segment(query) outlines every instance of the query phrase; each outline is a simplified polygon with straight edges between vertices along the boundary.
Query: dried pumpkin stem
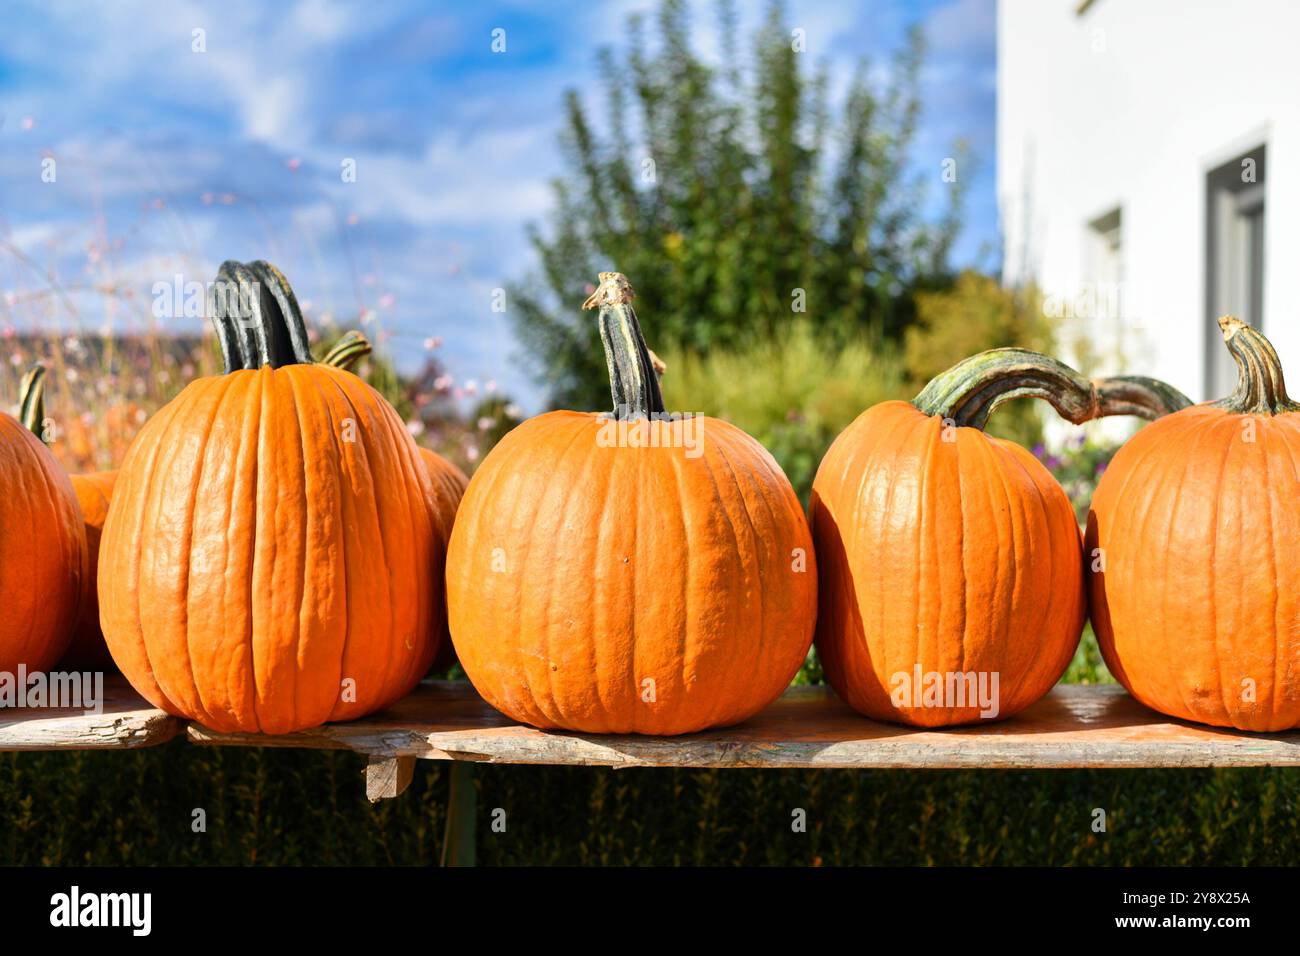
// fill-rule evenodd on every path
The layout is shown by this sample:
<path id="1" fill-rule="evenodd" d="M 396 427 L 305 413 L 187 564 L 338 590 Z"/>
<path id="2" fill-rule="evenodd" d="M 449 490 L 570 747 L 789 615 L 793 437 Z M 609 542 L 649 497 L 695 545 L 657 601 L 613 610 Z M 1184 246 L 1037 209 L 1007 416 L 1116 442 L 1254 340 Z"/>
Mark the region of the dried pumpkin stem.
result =
<path id="1" fill-rule="evenodd" d="M 19 388 L 20 422 L 44 442 L 44 382 L 46 370 L 41 364 L 35 364 L 22 377 Z"/>
<path id="2" fill-rule="evenodd" d="M 1141 376 L 1116 376 L 1093 380 L 1093 384 L 1098 395 L 1100 407 L 1100 417 L 1106 417 L 1130 415 L 1152 420 L 1188 407 L 1193 403 L 1188 397 L 1169 384 L 1157 379 Z"/>
<path id="3" fill-rule="evenodd" d="M 938 415 L 959 425 L 983 429 L 991 412 L 1005 401 L 1021 397 L 1033 397 L 1045 400 L 1065 419 L 1076 424 L 1098 417 L 1101 411 L 1098 394 L 1091 382 L 1069 366 L 1041 353 L 1019 348 L 1000 348 L 983 352 L 962 361 L 937 376 L 913 399 L 912 404 L 926 415 Z"/>
<path id="4" fill-rule="evenodd" d="M 654 363 L 631 302 L 635 295 L 625 276 L 614 272 L 601 272 L 599 287 L 583 304 L 584 309 L 598 308 L 600 330 L 608 365 L 615 418 L 631 420 L 664 413 L 665 408 Z"/>
<path id="5" fill-rule="evenodd" d="M 328 351 L 321 361 L 322 364 L 342 369 L 351 372 L 361 359 L 372 353 L 373 348 L 371 344 L 362 333 L 356 330 L 350 330 L 341 337 Z"/>
<path id="6" fill-rule="evenodd" d="M 1233 394 L 1212 404 L 1233 413 L 1273 415 L 1285 412 L 1300 411 L 1300 404 L 1289 399 L 1286 392 L 1280 359 L 1272 345 L 1262 333 L 1235 317 L 1225 316 L 1217 319 L 1225 342 L 1238 367 L 1238 381 Z"/>
<path id="7" fill-rule="evenodd" d="M 308 364 L 312 362 L 305 323 L 298 303 L 287 280 L 277 268 L 261 259 L 246 265 L 229 259 L 222 264 L 209 297 L 209 313 L 221 345 L 226 372 L 267 367 L 276 368 L 291 364 Z"/>

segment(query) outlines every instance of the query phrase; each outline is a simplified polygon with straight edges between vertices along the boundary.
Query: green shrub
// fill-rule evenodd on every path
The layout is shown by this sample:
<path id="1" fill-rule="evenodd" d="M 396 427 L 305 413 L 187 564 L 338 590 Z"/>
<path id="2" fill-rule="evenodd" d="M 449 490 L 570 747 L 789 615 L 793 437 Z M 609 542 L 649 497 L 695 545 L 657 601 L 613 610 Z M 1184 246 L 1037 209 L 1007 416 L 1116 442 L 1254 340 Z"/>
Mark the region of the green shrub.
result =
<path id="1" fill-rule="evenodd" d="M 1003 289 L 994 278 L 968 270 L 961 274 L 951 289 L 917 294 L 917 321 L 905 331 L 903 353 L 909 389 L 914 394 L 934 376 L 967 357 L 992 348 L 1016 346 L 1052 354 L 1054 344 L 1052 323 L 1043 313 L 1041 299 L 1036 290 Z M 1027 447 L 1040 439 L 1043 404 L 1029 400 L 1018 400 L 1001 407 L 989 420 L 988 433 L 1013 440 Z"/>
<path id="2" fill-rule="evenodd" d="M 775 456 L 805 504 L 818 465 L 834 438 L 865 409 L 881 401 L 907 396 L 902 366 L 893 349 L 873 346 L 863 337 L 837 347 L 805 321 L 795 321 L 769 337 L 752 340 L 746 347 L 729 350 L 715 349 L 704 355 L 676 349 L 660 354 L 667 366 L 662 385 L 669 410 L 700 413 L 730 421 L 756 438 Z"/>

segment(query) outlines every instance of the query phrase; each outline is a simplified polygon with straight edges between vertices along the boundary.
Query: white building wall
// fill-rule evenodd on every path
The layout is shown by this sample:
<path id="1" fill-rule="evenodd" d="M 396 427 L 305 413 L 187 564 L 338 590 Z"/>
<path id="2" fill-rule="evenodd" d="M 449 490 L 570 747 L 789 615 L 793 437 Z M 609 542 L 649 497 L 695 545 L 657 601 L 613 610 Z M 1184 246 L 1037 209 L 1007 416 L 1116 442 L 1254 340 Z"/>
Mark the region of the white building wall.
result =
<path id="1" fill-rule="evenodd" d="M 1035 278 L 1056 305 L 1089 295 L 1087 223 L 1117 207 L 1121 209 L 1125 282 L 1122 315 L 1065 319 L 1061 337 L 1066 360 L 1081 361 L 1071 342 L 1083 334 L 1106 356 L 1092 374 L 1139 373 L 1162 377 L 1200 401 L 1204 390 L 1207 339 L 1205 201 L 1207 172 L 1262 143 L 1266 145 L 1263 328 L 1293 372 L 1293 392 L 1300 395 L 1300 303 L 1291 291 L 1300 269 L 1300 2 L 1292 0 L 1095 0 L 1079 14 L 1080 0 L 998 0 L 998 191 L 1006 243 L 1004 277 L 1009 282 Z M 1113 352 L 1117 336 L 1123 344 L 1123 360 Z"/>

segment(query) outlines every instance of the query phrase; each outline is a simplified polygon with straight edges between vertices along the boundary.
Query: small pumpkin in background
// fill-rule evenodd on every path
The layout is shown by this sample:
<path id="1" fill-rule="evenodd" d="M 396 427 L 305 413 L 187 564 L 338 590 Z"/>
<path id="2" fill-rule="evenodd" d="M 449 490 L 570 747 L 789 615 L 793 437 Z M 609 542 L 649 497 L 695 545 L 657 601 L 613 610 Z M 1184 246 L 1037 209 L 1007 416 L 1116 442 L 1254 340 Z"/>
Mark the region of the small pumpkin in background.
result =
<path id="1" fill-rule="evenodd" d="M 469 480 L 458 466 L 446 458 L 423 446 L 416 447 L 433 484 L 431 512 L 435 527 L 435 532 L 441 543 L 441 552 L 445 556 L 457 510 Z M 372 351 L 372 345 L 360 331 L 352 330 L 343 335 L 327 352 L 322 363 L 353 372 L 357 363 Z M 432 673 L 443 673 L 456 662 L 454 647 L 447 632 L 445 603 L 438 617 L 439 631 L 437 650 L 431 668 Z M 436 570 L 440 581 L 445 571 L 441 564 Z"/>
<path id="2" fill-rule="evenodd" d="M 452 639 L 465 672 L 486 701 L 509 717 L 539 727 L 598 733 L 680 734 L 737 723 L 758 712 L 783 692 L 807 655 L 816 611 L 816 569 L 808 530 L 798 499 L 777 463 L 756 440 L 723 420 L 668 418 L 624 276 L 602 272 L 599 287 L 584 306 L 599 309 L 598 321 L 610 371 L 614 414 L 558 410 L 531 418 L 509 431 L 476 468 L 457 516 L 447 560 L 447 597 Z"/>
<path id="3" fill-rule="evenodd" d="M 111 498 L 116 470 L 86 474 L 73 474 L 69 477 L 81 511 L 87 548 L 87 572 L 82 579 L 82 591 L 77 619 L 70 642 L 57 664 L 57 670 L 102 670 L 111 668 L 113 663 L 99 625 L 97 590 L 97 566 L 100 538 Z M 37 423 L 45 420 L 43 376 L 30 373 L 21 382 L 20 402 Z"/>
<path id="4" fill-rule="evenodd" d="M 226 374 L 196 379 L 144 425 L 121 466 L 102 537 L 99 586 L 101 621 L 113 658 L 138 692 L 157 706 L 220 731 L 286 733 L 377 711 L 405 695 L 428 669 L 437 645 L 435 617 L 442 602 L 440 546 L 431 515 L 432 483 L 398 414 L 375 390 L 350 373 L 312 361 L 298 301 L 280 271 L 262 261 L 223 263 L 208 306 L 225 361 Z"/>
<path id="5" fill-rule="evenodd" d="M 1300 535 L 1300 404 L 1287 397 L 1281 361 L 1264 335 L 1234 317 L 1219 319 L 1224 340 L 1238 367 L 1239 381 L 1231 397 L 1183 409 L 1144 428 L 1117 452 L 1099 483 L 1088 520 L 1087 548 L 1100 559 L 1088 579 L 1094 624 L 1104 661 L 1115 676 L 1142 704 L 1177 718 L 1252 731 L 1283 731 L 1300 726 L 1300 563 L 1295 554 Z"/>
<path id="6" fill-rule="evenodd" d="M 41 409 L 44 368 L 38 365 L 25 374 L 21 387 L 20 420 L 0 412 L 0 672 L 15 673 L 21 665 L 29 672 L 46 671 L 59 660 L 71 640 L 81 606 L 83 581 L 90 573 L 81 512 L 69 478 L 40 437 L 44 427 Z"/>
<path id="7" fill-rule="evenodd" d="M 1080 530 L 1067 495 L 1043 464 L 1021 446 L 983 433 L 989 414 L 1005 400 L 1026 396 L 1044 399 L 1065 419 L 1078 424 L 1106 413 L 1159 415 L 1178 402 L 1178 392 L 1149 379 L 1109 379 L 1100 390 L 1063 363 L 1027 349 L 994 349 L 964 360 L 932 380 L 912 402 L 888 401 L 866 410 L 832 443 L 814 479 L 809 512 L 821 576 L 816 645 L 828 681 L 850 706 L 875 719 L 922 726 L 944 726 L 1012 716 L 1047 693 L 1067 667 L 1080 638 L 1087 612 Z"/>
<path id="8" fill-rule="evenodd" d="M 73 637 L 66 652 L 59 662 L 59 668 L 65 670 L 106 670 L 115 667 L 100 626 L 97 587 L 98 558 L 103 527 L 108 511 L 118 471 L 106 471 L 92 473 L 71 475 L 70 479 L 81 509 L 87 543 L 88 573 L 84 580 L 82 605 Z"/>

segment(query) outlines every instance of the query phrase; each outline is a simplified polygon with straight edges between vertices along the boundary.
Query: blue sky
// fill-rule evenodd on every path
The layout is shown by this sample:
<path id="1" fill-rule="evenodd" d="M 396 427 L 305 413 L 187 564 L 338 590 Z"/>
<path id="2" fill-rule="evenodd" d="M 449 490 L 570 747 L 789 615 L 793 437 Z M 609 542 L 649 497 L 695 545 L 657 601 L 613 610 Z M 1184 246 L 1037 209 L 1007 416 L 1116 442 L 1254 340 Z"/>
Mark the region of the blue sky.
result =
<path id="1" fill-rule="evenodd" d="M 403 364 L 417 364 L 431 337 L 458 383 L 493 381 L 535 411 L 540 393 L 516 365 L 508 318 L 491 310 L 492 290 L 528 275 L 534 264 L 524 226 L 544 222 L 552 201 L 548 181 L 562 171 L 558 145 L 563 91 L 570 86 L 598 93 L 593 52 L 607 38 L 617 41 L 629 12 L 655 10 L 655 0 L 443 3 L 245 2 L 241 0 L 92 4 L 10 0 L 0 38 L 0 325 L 24 327 L 35 321 L 85 328 L 137 328 L 149 321 L 154 283 L 208 280 L 223 259 L 267 258 L 284 268 L 313 319 L 369 317 L 367 328 Z M 882 65 L 913 22 L 925 28 L 930 50 L 922 80 L 925 110 L 913 158 L 919 170 L 936 170 L 959 136 L 972 144 L 966 227 L 955 252 L 956 263 L 990 266 L 998 232 L 994 180 L 995 0 L 803 0 L 787 3 L 787 21 L 806 32 L 808 56 L 829 66 L 833 91 L 842 90 L 860 56 Z M 716 61 L 721 45 L 710 0 L 693 5 L 695 49 Z M 739 2 L 741 31 L 751 34 L 767 4 Z M 201 320 L 175 317 L 166 323 L 182 332 L 202 329 Z M 494 28 L 505 29 L 506 52 L 490 50 Z M 342 181 L 347 160 L 355 162 L 355 182 Z M 42 180 L 51 158 L 55 181 Z"/>

